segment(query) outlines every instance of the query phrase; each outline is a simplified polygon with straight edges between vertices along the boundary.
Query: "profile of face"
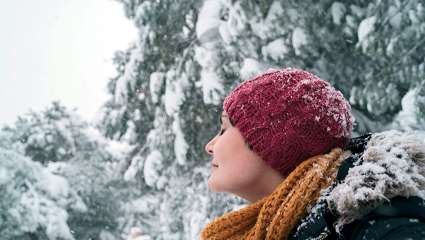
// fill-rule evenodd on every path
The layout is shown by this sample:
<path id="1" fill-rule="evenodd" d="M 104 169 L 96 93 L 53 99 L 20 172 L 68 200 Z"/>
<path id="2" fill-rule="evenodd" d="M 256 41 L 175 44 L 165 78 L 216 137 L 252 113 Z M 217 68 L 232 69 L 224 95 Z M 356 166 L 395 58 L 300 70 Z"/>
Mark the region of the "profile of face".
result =
<path id="1" fill-rule="evenodd" d="M 248 146 L 237 127 L 233 126 L 226 112 L 223 112 L 221 116 L 221 131 L 205 145 L 205 150 L 212 156 L 211 169 L 211 175 L 208 181 L 208 186 L 211 191 L 218 192 L 226 192 L 235 194 L 249 200 L 255 200 L 262 195 L 268 195 L 274 188 L 276 183 L 281 181 L 282 177 L 273 169 L 269 166 L 253 151 Z"/>

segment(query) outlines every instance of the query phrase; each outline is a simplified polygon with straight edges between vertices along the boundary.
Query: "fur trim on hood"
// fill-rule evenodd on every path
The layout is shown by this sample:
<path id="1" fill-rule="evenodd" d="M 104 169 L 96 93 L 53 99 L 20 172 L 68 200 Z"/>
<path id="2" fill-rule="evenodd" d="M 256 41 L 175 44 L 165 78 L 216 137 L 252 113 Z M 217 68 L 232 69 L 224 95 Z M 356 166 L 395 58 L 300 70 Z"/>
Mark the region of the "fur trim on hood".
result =
<path id="1" fill-rule="evenodd" d="M 347 176 L 341 183 L 336 185 L 325 197 L 328 204 L 332 210 L 337 212 L 339 216 L 335 226 L 337 230 L 344 225 L 360 218 L 382 203 L 389 200 L 394 197 L 400 196 L 406 197 L 415 196 L 425 199 L 425 144 L 424 140 L 417 137 L 417 134 L 410 132 L 405 133 L 393 130 L 380 133 L 373 134 L 366 147 L 361 157 L 360 156 L 354 166 L 350 169 Z"/>

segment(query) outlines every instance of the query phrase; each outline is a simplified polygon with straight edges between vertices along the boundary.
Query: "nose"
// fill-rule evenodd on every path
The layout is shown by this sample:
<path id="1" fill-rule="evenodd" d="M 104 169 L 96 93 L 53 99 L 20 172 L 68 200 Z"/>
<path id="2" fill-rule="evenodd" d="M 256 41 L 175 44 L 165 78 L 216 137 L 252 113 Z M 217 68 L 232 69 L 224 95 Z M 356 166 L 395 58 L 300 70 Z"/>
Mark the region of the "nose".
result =
<path id="1" fill-rule="evenodd" d="M 214 154 L 213 153 L 213 148 L 216 137 L 215 137 L 209 141 L 205 146 L 205 151 L 210 155 Z"/>

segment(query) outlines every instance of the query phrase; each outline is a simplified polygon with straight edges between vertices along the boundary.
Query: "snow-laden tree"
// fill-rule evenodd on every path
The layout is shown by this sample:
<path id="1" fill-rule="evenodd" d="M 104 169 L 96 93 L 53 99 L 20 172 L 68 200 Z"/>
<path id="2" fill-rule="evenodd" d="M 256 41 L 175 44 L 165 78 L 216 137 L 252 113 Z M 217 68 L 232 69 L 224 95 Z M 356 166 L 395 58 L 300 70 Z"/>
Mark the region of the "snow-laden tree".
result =
<path id="1" fill-rule="evenodd" d="M 0 147 L 10 150 L 9 158 L 1 163 L 15 167 L 17 172 L 27 173 L 28 180 L 20 180 L 19 174 L 11 175 L 7 186 L 21 186 L 34 189 L 33 184 L 39 182 L 43 188 L 34 192 L 42 196 L 46 189 L 69 192 L 74 194 L 85 208 L 83 212 L 76 208 L 65 208 L 69 194 L 62 199 L 58 197 L 39 203 L 49 211 L 59 214 L 58 219 L 46 219 L 61 224 L 62 229 L 57 230 L 63 232 L 69 228 L 73 234 L 69 236 L 62 235 L 55 237 L 49 228 L 52 223 L 48 222 L 45 226 L 36 227 L 23 232 L 46 239 L 49 234 L 49 239 L 118 239 L 127 228 L 125 224 L 126 220 L 121 218 L 125 215 L 125 209 L 122 205 L 133 192 L 139 193 L 137 188 L 124 181 L 119 169 L 126 159 L 126 153 L 129 149 L 128 145 L 105 139 L 99 131 L 88 123 L 83 121 L 74 111 L 69 110 L 58 102 L 54 102 L 42 112 L 30 112 L 18 118 L 14 125 L 5 127 L 0 132 Z M 26 201 L 27 195 L 18 195 L 11 192 L 7 198 L 2 196 L 0 201 L 8 201 L 15 202 Z M 5 218 L 5 229 L 13 229 L 10 224 L 14 224 L 14 220 L 10 218 Z M 21 218 L 26 216 L 15 215 L 24 223 Z M 3 208 L 10 209 L 10 205 Z M 12 171 L 6 169 L 6 173 Z M 33 170 L 29 168 L 35 166 Z M 32 185 L 28 187 L 25 184 Z"/>
<path id="2" fill-rule="evenodd" d="M 124 179 L 139 185 L 141 190 L 140 196 L 128 203 L 128 208 L 134 208 L 133 224 L 142 228 L 142 232 L 147 233 L 156 239 L 196 239 L 200 229 L 209 219 L 233 207 L 232 201 L 240 204 L 241 200 L 208 193 L 206 182 L 209 172 L 209 159 L 203 151 L 203 146 L 218 128 L 218 116 L 217 105 L 225 90 L 220 82 L 213 82 L 215 75 L 201 74 L 202 66 L 197 60 L 204 56 L 195 47 L 199 45 L 196 33 L 196 24 L 202 1 L 123 1 L 128 17 L 133 18 L 138 29 L 140 38 L 127 51 L 117 53 L 115 58 L 118 74 L 108 85 L 111 97 L 104 106 L 99 128 L 110 138 L 127 142 L 134 147 L 128 158 L 127 168 L 123 170 Z"/>
<path id="3" fill-rule="evenodd" d="M 68 110 L 58 102 L 53 102 L 45 111 L 39 112 L 31 111 L 22 116 L 19 116 L 13 128 L 7 127 L 3 130 L 10 133 L 11 140 L 16 150 L 21 152 L 35 161 L 45 164 L 49 162 L 67 161 L 77 154 L 77 150 L 88 149 L 93 149 L 92 143 L 81 133 L 81 129 L 88 127 L 88 124 L 83 122 L 76 114 Z"/>
<path id="4" fill-rule="evenodd" d="M 87 206 L 82 200 L 64 177 L 57 175 L 51 173 L 39 163 L 17 153 L 0 147 L 0 190 L 1 194 L 0 201 L 0 232 L 1 238 L 6 240 L 19 239 L 46 239 L 53 240 L 58 239 L 75 240 L 68 222 L 70 210 L 83 215 L 87 210 Z"/>
<path id="5" fill-rule="evenodd" d="M 411 89 L 419 88 L 423 85 L 425 73 L 424 57 L 425 37 L 424 27 L 425 9 L 422 1 L 315 1 L 265 1 L 257 2 L 248 0 L 238 1 L 222 1 L 205 1 L 204 8 L 206 13 L 198 18 L 198 37 L 211 54 L 223 53 L 220 58 L 211 61 L 219 65 L 220 70 L 229 73 L 220 78 L 222 82 L 236 72 L 241 79 L 246 79 L 270 67 L 295 67 L 308 70 L 329 81 L 349 99 L 353 107 L 357 119 L 356 132 L 381 130 L 390 126 L 398 112 L 402 109 L 401 101 Z M 424 96 L 423 91 L 416 96 Z M 211 63 L 206 63 L 207 70 Z M 423 106 L 423 101 L 417 103 Z M 236 66 L 233 70 L 230 66 Z"/>

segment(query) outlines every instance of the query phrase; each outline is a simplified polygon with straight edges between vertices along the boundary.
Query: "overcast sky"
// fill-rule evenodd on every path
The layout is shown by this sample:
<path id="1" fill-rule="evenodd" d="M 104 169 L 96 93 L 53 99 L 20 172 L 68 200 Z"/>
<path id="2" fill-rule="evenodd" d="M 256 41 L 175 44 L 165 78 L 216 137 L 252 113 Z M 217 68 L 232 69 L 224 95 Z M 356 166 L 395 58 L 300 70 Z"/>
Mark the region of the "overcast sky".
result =
<path id="1" fill-rule="evenodd" d="M 115 73 L 111 59 L 115 50 L 126 49 L 129 43 L 136 39 L 137 32 L 132 22 L 125 18 L 122 5 L 112 0 L 32 0 L 12 1 L 0 1 L 0 125 L 13 123 L 18 115 L 25 113 L 32 109 L 38 111 L 44 109 L 54 100 L 59 100 L 66 106 L 70 108 L 76 107 L 83 118 L 90 120 L 100 106 L 106 99 L 106 87 L 109 77 L 113 77 Z"/>

